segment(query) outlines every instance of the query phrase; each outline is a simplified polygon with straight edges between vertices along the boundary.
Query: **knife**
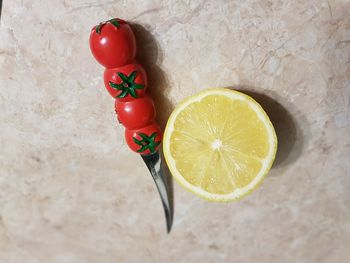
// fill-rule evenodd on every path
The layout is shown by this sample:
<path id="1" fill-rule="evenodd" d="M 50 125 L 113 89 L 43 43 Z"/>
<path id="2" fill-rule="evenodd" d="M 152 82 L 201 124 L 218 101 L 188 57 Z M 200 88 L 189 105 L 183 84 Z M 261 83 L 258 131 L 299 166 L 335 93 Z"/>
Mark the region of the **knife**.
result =
<path id="1" fill-rule="evenodd" d="M 140 154 L 152 176 L 158 190 L 164 209 L 166 220 L 167 232 L 169 233 L 171 229 L 173 220 L 173 198 L 172 189 L 167 171 L 159 150 L 162 138 L 162 132 L 159 126 L 156 122 L 156 110 L 153 100 L 146 94 L 147 82 L 147 76 L 143 67 L 135 61 L 136 49 L 136 40 L 133 32 L 129 24 L 124 20 L 117 18 L 113 18 L 105 21 L 92 28 L 89 39 L 90 49 L 94 57 L 101 65 L 105 67 L 104 76 L 104 83 L 106 88 L 112 97 L 115 98 L 115 110 L 118 120 L 125 128 L 125 139 L 130 149 Z"/>

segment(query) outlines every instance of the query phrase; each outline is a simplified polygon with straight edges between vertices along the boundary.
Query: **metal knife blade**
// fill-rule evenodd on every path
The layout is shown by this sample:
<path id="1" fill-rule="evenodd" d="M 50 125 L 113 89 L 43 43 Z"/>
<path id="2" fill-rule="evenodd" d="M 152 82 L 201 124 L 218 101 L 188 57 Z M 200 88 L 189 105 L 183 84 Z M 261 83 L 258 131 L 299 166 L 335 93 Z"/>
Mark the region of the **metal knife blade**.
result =
<path id="1" fill-rule="evenodd" d="M 167 232 L 169 233 L 171 229 L 173 221 L 173 194 L 172 189 L 169 183 L 169 174 L 167 173 L 159 151 L 159 150 L 154 153 L 149 155 L 141 155 L 141 156 L 148 168 L 153 178 L 158 190 L 163 206 L 165 214 L 167 227 Z"/>
<path id="2" fill-rule="evenodd" d="M 0 0 L 0 21 L 1 21 L 2 7 L 2 2 L 4 1 Z"/>

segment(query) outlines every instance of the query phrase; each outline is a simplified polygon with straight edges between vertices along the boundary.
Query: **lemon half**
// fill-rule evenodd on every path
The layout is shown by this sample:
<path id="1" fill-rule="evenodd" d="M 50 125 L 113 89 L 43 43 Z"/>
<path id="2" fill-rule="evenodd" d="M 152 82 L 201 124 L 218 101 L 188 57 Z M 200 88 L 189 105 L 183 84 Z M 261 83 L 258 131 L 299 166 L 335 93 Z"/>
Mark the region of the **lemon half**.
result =
<path id="1" fill-rule="evenodd" d="M 163 152 L 170 171 L 176 180 L 186 189 L 207 200 L 225 202 L 238 199 L 250 192 L 259 184 L 270 169 L 276 155 L 277 143 L 276 133 L 268 116 L 259 104 L 249 96 L 237 91 L 223 88 L 216 88 L 203 91 L 186 99 L 178 105 L 169 118 L 163 137 Z"/>

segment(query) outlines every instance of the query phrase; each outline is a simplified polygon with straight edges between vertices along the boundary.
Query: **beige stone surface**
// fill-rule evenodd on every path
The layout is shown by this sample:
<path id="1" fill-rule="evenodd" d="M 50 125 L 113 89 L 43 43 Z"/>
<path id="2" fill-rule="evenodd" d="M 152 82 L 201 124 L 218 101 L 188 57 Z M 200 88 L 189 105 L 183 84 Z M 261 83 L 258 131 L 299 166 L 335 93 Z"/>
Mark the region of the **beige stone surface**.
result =
<path id="1" fill-rule="evenodd" d="M 350 1 L 330 0 L 193 1 L 189 0 L 143 1 L 77 0 L 4 0 L 0 31 L 0 250 L 0 263 L 39 263 L 185 262 L 284 262 L 327 262 L 346 263 L 350 261 Z M 153 182 L 139 156 L 130 152 L 124 142 L 122 127 L 117 124 L 113 108 L 113 100 L 104 89 L 102 79 L 103 68 L 95 62 L 88 48 L 89 29 L 96 23 L 116 16 L 133 22 L 139 48 L 139 59 L 146 67 L 150 80 L 150 90 L 161 113 L 159 119 L 163 126 L 173 106 L 186 97 L 208 87 L 234 86 L 251 94 L 265 107 L 275 125 L 280 143 L 277 159 L 273 169 L 259 189 L 241 201 L 227 204 L 208 203 L 187 192 L 174 183 L 175 201 L 175 219 L 172 234 L 166 235 L 163 211 Z"/>

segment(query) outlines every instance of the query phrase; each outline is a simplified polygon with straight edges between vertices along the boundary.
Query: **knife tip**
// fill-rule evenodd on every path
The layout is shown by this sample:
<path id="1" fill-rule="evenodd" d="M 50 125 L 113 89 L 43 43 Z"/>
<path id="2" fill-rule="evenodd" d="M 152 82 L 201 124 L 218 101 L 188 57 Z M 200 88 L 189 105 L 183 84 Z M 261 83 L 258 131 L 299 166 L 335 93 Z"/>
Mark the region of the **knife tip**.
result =
<path id="1" fill-rule="evenodd" d="M 173 214 L 171 209 L 167 209 L 165 210 L 166 218 L 167 234 L 170 234 L 172 228 L 173 220 Z"/>
<path id="2" fill-rule="evenodd" d="M 167 234 L 170 234 L 172 227 L 172 223 L 167 223 Z"/>

